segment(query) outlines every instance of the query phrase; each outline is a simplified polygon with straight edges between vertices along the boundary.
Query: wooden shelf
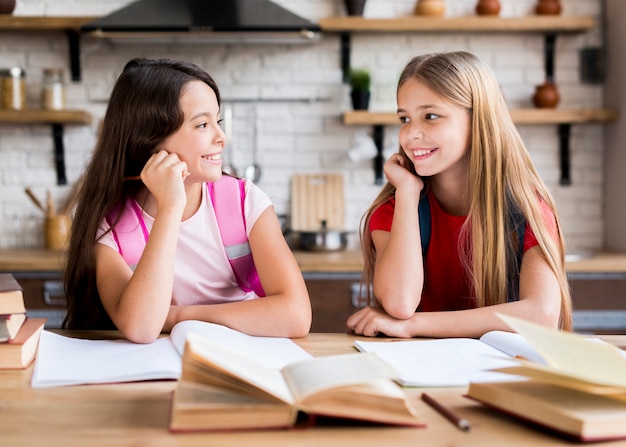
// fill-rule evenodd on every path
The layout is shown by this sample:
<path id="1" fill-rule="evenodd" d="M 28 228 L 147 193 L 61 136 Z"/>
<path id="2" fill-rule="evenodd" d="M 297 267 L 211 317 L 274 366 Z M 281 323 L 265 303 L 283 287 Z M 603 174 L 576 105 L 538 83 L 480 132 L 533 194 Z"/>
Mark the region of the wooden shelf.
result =
<path id="1" fill-rule="evenodd" d="M 554 47 L 557 34 L 566 33 L 579 33 L 591 29 L 594 25 L 594 18 L 587 16 L 534 15 L 521 17 L 480 16 L 476 15 L 461 17 L 427 17 L 414 15 L 405 17 L 391 18 L 368 18 L 352 16 L 331 17 L 320 19 L 319 23 L 323 32 L 335 32 L 341 34 L 341 65 L 344 83 L 349 82 L 349 76 L 351 53 L 351 34 L 363 32 L 405 32 L 454 33 L 480 32 L 501 33 L 538 33 L 543 34 L 545 39 L 546 65 L 546 79 L 551 79 L 553 75 L 552 71 L 554 54 Z"/>
<path id="2" fill-rule="evenodd" d="M 78 110 L 65 110 L 55 111 L 30 109 L 28 110 L 13 111 L 11 110 L 0 110 L 0 123 L 25 124 L 89 124 L 93 121 L 90 114 L 84 111 Z"/>
<path id="3" fill-rule="evenodd" d="M 86 125 L 91 123 L 92 119 L 91 115 L 85 111 L 75 110 L 68 110 L 54 111 L 30 109 L 17 111 L 7 110 L 0 110 L 0 124 L 4 123 L 15 124 L 44 124 L 51 125 L 54 148 L 55 165 L 57 176 L 57 184 L 62 185 L 67 184 L 65 168 L 65 159 L 63 137 L 63 125 L 68 124 L 77 124 Z"/>
<path id="4" fill-rule="evenodd" d="M 618 111 L 611 109 L 565 109 L 561 110 L 557 109 L 515 109 L 510 111 L 513 121 L 517 124 L 570 124 L 593 123 L 604 123 L 611 122 L 617 119 L 618 115 Z"/>
<path id="5" fill-rule="evenodd" d="M 74 30 L 79 31 L 83 25 L 97 18 L 95 17 L 42 17 L 20 16 L 12 16 L 0 15 L 0 30 L 18 30 L 41 31 L 53 31 Z"/>
<path id="6" fill-rule="evenodd" d="M 510 111 L 513 121 L 517 124 L 563 124 L 594 123 L 592 122 L 604 123 L 614 121 L 618 115 L 617 111 L 609 109 L 513 109 Z M 346 125 L 400 125 L 397 113 L 389 112 L 350 111 L 343 114 L 343 123 Z"/>
<path id="7" fill-rule="evenodd" d="M 530 32 L 551 33 L 582 32 L 594 27 L 594 21 L 592 17 L 565 16 L 536 16 L 506 18 L 482 16 L 474 16 L 442 18 L 413 16 L 394 18 L 376 18 L 372 19 L 348 16 L 322 18 L 319 22 L 322 31 L 345 32 L 461 32 Z"/>
<path id="8" fill-rule="evenodd" d="M 29 31 L 33 32 L 52 31 L 60 31 L 66 34 L 68 42 L 71 75 L 72 81 L 80 81 L 81 76 L 80 61 L 80 43 L 81 27 L 96 18 L 88 16 L 52 17 L 44 17 L 0 15 L 0 31 Z"/>

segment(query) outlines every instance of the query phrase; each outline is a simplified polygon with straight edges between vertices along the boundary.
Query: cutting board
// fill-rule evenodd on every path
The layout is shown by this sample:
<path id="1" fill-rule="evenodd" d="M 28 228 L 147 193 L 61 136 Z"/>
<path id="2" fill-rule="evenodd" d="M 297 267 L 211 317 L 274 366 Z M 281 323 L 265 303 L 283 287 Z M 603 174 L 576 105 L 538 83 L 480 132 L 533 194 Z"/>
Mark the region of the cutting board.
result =
<path id="1" fill-rule="evenodd" d="M 292 176 L 291 219 L 291 230 L 296 231 L 317 231 L 321 229 L 321 220 L 326 220 L 328 230 L 344 230 L 345 220 L 343 174 L 300 174 Z"/>

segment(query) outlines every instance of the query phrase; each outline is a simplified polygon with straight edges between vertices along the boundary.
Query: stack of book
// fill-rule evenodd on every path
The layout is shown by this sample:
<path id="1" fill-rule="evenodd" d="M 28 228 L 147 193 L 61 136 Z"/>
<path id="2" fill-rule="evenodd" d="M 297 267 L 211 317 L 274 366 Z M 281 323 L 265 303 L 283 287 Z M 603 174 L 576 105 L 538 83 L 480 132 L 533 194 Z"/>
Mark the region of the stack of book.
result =
<path id="1" fill-rule="evenodd" d="M 35 357 L 40 335 L 45 323 L 46 318 L 27 318 L 22 288 L 13 276 L 9 273 L 0 274 L 0 369 L 19 369 L 27 367 Z"/>
<path id="2" fill-rule="evenodd" d="M 543 363 L 519 359 L 519 365 L 496 369 L 502 373 L 511 374 L 511 380 L 495 382 L 470 383 L 467 396 L 499 411 L 579 441 L 597 441 L 626 438 L 626 353 L 618 348 L 600 340 L 537 325 L 533 323 L 508 316 L 500 316 L 512 329 L 523 336 L 543 356 Z"/>

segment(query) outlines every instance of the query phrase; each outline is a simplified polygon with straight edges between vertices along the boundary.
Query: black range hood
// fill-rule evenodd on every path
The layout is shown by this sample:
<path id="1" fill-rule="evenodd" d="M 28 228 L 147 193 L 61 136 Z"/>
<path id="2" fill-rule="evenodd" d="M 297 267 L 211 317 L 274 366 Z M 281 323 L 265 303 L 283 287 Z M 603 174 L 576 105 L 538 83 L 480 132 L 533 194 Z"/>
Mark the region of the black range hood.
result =
<path id="1" fill-rule="evenodd" d="M 97 19 L 83 26 L 81 30 L 98 37 L 117 39 L 135 39 L 140 38 L 153 39 L 196 39 L 208 42 L 213 38 L 219 40 L 248 41 L 262 43 L 269 40 L 304 42 L 316 40 L 321 29 L 318 25 L 303 18 L 285 9 L 269 0 L 139 0 L 106 16 Z"/>

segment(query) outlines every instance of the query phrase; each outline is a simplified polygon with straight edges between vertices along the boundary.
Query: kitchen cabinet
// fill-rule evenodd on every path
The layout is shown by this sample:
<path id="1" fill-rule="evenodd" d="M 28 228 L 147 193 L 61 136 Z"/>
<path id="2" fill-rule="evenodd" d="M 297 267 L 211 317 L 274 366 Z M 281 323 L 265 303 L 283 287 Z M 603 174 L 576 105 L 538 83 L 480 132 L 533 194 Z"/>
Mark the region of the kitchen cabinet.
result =
<path id="1" fill-rule="evenodd" d="M 575 329 L 580 332 L 601 333 L 626 333 L 626 253 L 601 252 L 584 259 L 565 262 L 572 295 Z M 345 332 L 347 317 L 366 304 L 360 292 L 362 257 L 358 249 L 333 252 L 294 252 L 309 291 L 313 315 L 312 332 Z M 65 253 L 51 250 L 0 250 L 0 272 L 11 272 L 24 289 L 25 301 L 30 316 L 44 316 L 49 319 L 46 328 L 59 328 L 65 314 L 65 301 L 62 288 L 62 275 Z"/>
<path id="2" fill-rule="evenodd" d="M 47 318 L 46 329 L 55 329 L 60 328 L 66 313 L 66 302 L 63 290 L 62 273 L 64 268 L 65 252 L 39 249 L 35 250 L 24 250 L 12 249 L 10 250 L 0 250 L 0 273 L 11 272 L 23 289 L 23 293 L 28 316 L 36 318 L 40 317 Z"/>
<path id="3" fill-rule="evenodd" d="M 29 272 L 15 272 L 13 275 L 22 287 L 28 317 L 33 318 L 47 318 L 45 329 L 60 329 L 67 310 L 66 300 L 63 288 L 62 272 L 45 272 L 31 271 Z"/>
<path id="4" fill-rule="evenodd" d="M 357 272 L 331 273 L 310 273 L 304 272 L 303 274 L 309 293 L 312 310 L 312 325 L 311 332 L 320 333 L 346 333 L 346 319 L 366 303 L 361 303 L 359 290 L 361 274 Z"/>
<path id="5" fill-rule="evenodd" d="M 545 38 L 546 79 L 553 79 L 554 49 L 557 34 L 579 33 L 590 30 L 594 25 L 593 17 L 535 15 L 524 17 L 501 18 L 497 16 L 435 17 L 414 16 L 384 19 L 370 19 L 362 17 L 331 17 L 319 20 L 322 31 L 341 33 L 341 65 L 345 81 L 347 81 L 350 66 L 351 38 L 352 33 L 410 32 L 419 33 L 466 33 L 477 32 L 500 33 L 536 33 L 543 34 Z M 595 109 L 568 110 L 548 109 L 522 109 L 510 111 L 515 124 L 554 124 L 558 126 L 560 167 L 561 171 L 560 182 L 563 186 L 571 184 L 569 145 L 571 124 L 615 121 L 617 114 L 615 110 Z M 383 157 L 384 125 L 398 125 L 396 113 L 376 113 L 357 111 L 344 113 L 343 122 L 347 125 L 373 125 L 373 137 L 377 150 L 377 154 L 374 160 L 375 181 L 378 185 L 383 183 L 382 169 L 384 161 Z"/>

